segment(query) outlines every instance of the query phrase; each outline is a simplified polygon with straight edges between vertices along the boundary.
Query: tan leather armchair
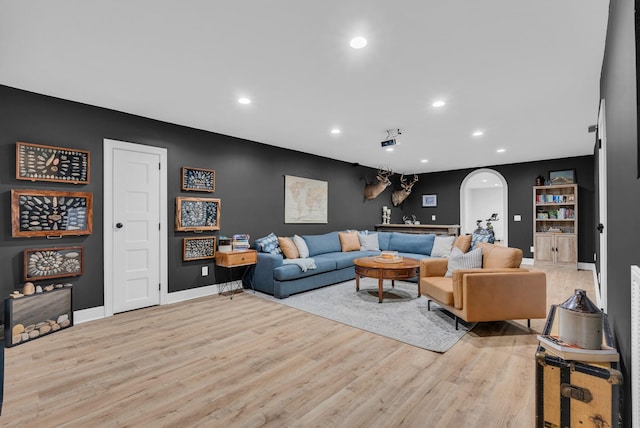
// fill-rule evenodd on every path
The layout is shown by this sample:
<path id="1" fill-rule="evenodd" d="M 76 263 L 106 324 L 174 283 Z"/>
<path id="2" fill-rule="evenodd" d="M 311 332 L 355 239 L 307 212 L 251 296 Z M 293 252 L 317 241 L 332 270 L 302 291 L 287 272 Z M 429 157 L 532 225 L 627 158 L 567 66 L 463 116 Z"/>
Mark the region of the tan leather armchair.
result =
<path id="1" fill-rule="evenodd" d="M 419 292 L 429 298 L 429 306 L 433 300 L 456 317 L 456 330 L 458 326 L 458 318 L 470 322 L 497 321 L 519 319 L 527 319 L 529 327 L 531 318 L 546 318 L 547 309 L 546 298 L 546 276 L 544 272 L 529 271 L 520 267 L 522 259 L 522 249 L 503 247 L 480 242 L 483 256 L 482 268 L 452 271 L 452 277 L 445 277 L 449 259 L 432 258 L 422 259 L 420 269 Z"/>

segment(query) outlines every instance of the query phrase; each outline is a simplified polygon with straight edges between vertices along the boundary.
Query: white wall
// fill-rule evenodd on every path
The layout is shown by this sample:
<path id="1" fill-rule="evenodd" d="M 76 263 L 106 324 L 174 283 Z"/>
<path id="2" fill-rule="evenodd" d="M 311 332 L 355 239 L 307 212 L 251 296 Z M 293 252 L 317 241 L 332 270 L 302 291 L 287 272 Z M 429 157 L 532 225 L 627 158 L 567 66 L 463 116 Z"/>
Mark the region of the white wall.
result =
<path id="1" fill-rule="evenodd" d="M 494 188 L 469 189 L 466 209 L 468 213 L 467 217 L 467 221 L 465 225 L 465 230 L 472 231 L 476 229 L 476 220 L 480 219 L 485 220 L 490 217 L 492 213 L 498 213 L 499 220 L 493 223 L 496 240 L 504 240 L 504 225 L 505 219 L 503 209 L 503 189 L 500 187 Z"/>

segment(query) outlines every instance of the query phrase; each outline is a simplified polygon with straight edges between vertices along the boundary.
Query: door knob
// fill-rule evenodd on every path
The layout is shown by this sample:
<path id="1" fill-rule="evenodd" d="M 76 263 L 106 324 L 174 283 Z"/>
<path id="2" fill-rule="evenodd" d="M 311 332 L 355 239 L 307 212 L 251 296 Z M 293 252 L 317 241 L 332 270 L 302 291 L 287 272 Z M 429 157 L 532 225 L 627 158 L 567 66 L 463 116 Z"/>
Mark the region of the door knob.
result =
<path id="1" fill-rule="evenodd" d="M 121 229 L 123 226 L 123 224 L 119 222 L 117 223 L 116 224 L 116 228 Z"/>

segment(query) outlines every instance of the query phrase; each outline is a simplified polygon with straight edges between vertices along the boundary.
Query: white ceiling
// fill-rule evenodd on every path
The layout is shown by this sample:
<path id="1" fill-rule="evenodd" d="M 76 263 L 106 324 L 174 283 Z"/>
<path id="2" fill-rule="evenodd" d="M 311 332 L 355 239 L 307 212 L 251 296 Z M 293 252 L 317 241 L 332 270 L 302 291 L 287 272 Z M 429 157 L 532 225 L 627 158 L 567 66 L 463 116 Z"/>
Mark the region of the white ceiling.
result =
<path id="1" fill-rule="evenodd" d="M 174 123 L 372 167 L 388 167 L 398 172 L 417 173 L 593 154 L 594 138 L 586 129 L 597 121 L 599 86 L 609 3 L 602 0 L 455 0 L 451 1 L 295 0 L 178 1 L 138 0 L 126 1 L 46 0 L 24 1 L 0 0 L 0 84 Z M 379 145 L 392 127 L 402 131 L 396 151 L 387 154 Z M 368 38 L 368 45 L 359 51 L 349 47 L 349 40 L 358 34 Z M 430 105 L 440 98 L 448 103 L 438 110 Z M 253 100 L 245 106 L 236 101 L 241 95 Z M 486 131 L 481 138 L 470 136 L 477 128 Z M 337 136 L 329 132 L 336 126 L 343 131 Z"/>

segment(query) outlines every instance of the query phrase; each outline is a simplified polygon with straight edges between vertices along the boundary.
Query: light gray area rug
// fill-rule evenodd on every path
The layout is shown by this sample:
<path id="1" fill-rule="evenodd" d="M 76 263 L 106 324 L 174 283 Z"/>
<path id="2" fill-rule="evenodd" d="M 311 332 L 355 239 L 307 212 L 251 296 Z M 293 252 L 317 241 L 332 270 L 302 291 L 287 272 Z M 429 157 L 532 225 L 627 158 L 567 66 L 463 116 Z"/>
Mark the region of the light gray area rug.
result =
<path id="1" fill-rule="evenodd" d="M 396 281 L 393 289 L 389 280 L 384 283 L 384 303 L 378 303 L 377 280 L 368 278 L 361 278 L 359 293 L 355 288 L 355 280 L 349 281 L 294 295 L 284 299 L 278 299 L 262 293 L 256 292 L 260 297 L 335 321 L 425 349 L 442 353 L 448 350 L 476 324 L 459 323 L 459 330 L 455 330 L 455 318 L 450 314 L 445 312 L 435 303 L 431 303 L 431 311 L 427 311 L 427 298 L 423 296 L 417 297 L 417 283 Z M 253 291 L 244 291 L 253 295 Z"/>

